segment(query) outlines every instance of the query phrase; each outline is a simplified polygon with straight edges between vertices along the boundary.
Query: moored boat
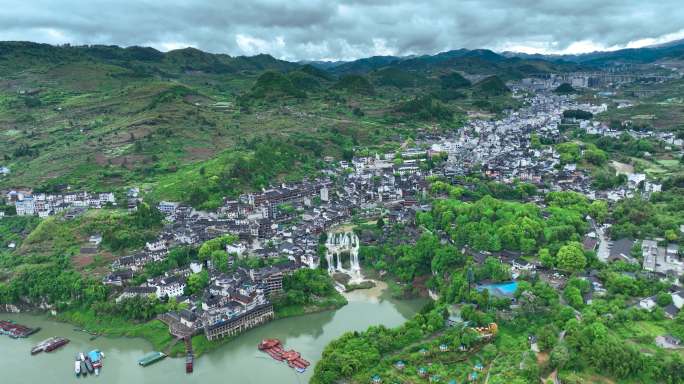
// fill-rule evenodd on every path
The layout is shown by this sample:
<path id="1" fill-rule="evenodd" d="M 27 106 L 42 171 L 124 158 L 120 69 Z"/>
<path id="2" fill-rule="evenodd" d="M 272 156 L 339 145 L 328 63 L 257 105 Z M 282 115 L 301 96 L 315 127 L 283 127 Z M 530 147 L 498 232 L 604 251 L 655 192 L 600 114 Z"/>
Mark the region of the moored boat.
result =
<path id="1" fill-rule="evenodd" d="M 162 352 L 153 352 L 144 356 L 140 359 L 138 360 L 138 364 L 144 367 L 152 364 L 167 357 L 167 355 Z"/>
<path id="2" fill-rule="evenodd" d="M 42 341 L 32 348 L 30 352 L 32 356 L 33 355 L 37 354 L 44 351 L 48 344 L 49 343 L 55 338 L 51 337 Z"/>
<path id="3" fill-rule="evenodd" d="M 263 351 L 282 346 L 282 342 L 280 340 L 276 339 L 265 339 L 258 345 L 258 349 Z"/>
<path id="4" fill-rule="evenodd" d="M 76 360 L 75 363 L 75 374 L 77 377 L 80 376 L 81 370 L 81 364 L 80 360 Z"/>
<path id="5" fill-rule="evenodd" d="M 95 369 L 98 369 L 102 367 L 102 356 L 103 356 L 99 350 L 94 350 L 89 352 L 88 353 L 88 357 L 90 360 L 92 364 Z"/>
<path id="6" fill-rule="evenodd" d="M 294 350 L 285 351 L 281 342 L 277 339 L 265 339 L 258 345 L 258 349 L 268 354 L 276 361 L 286 362 L 288 366 L 300 373 L 304 372 L 310 364 L 309 362 L 301 357 L 300 353 Z"/>
<path id="7" fill-rule="evenodd" d="M 84 361 L 86 368 L 88 372 L 88 373 L 93 374 L 94 372 L 94 368 L 89 358 L 86 357 Z"/>
<path id="8" fill-rule="evenodd" d="M 70 341 L 69 339 L 60 337 L 56 337 L 45 346 L 45 352 L 51 352 L 69 343 Z"/>

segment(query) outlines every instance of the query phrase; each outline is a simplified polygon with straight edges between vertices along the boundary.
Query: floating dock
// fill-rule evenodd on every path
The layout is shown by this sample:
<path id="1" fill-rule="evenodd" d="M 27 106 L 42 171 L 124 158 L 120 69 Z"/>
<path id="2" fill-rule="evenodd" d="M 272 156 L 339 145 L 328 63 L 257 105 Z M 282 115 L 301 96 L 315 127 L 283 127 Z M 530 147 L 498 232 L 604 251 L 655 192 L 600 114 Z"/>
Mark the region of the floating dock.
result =
<path id="1" fill-rule="evenodd" d="M 162 352 L 153 352 L 146 355 L 140 359 L 138 360 L 138 364 L 144 367 L 152 364 L 167 357 L 167 355 Z"/>
<path id="2" fill-rule="evenodd" d="M 39 327 L 35 328 L 31 328 L 15 323 L 11 321 L 0 320 L 0 333 L 7 335 L 12 338 L 24 338 L 29 336 L 37 332 L 42 328 Z"/>
<path id="3" fill-rule="evenodd" d="M 191 353 L 187 353 L 186 358 L 186 373 L 190 374 L 191 373 L 193 372 L 194 359 L 194 355 Z"/>

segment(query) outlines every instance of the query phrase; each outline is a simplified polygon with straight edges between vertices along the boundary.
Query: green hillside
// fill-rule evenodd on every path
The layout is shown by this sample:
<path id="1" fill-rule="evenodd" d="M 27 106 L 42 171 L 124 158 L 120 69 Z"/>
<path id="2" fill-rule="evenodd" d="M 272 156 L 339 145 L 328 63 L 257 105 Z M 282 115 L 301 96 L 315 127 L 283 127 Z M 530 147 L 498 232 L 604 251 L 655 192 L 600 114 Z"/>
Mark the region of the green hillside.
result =
<path id="1" fill-rule="evenodd" d="M 441 87 L 445 89 L 457 89 L 467 87 L 471 85 L 471 82 L 465 78 L 457 72 L 454 72 L 449 74 L 441 76 L 440 79 Z"/>
<path id="2" fill-rule="evenodd" d="M 501 79 L 497 76 L 491 76 L 482 80 L 474 85 L 475 92 L 482 96 L 498 96 L 510 93 L 510 90 Z"/>
<path id="3" fill-rule="evenodd" d="M 57 190 L 67 185 L 75 189 L 114 190 L 133 185 L 143 186 L 157 198 L 180 200 L 207 207 L 215 206 L 225 196 L 264 186 L 282 179 L 294 179 L 317 173 L 324 155 L 340 158 L 357 146 L 382 146 L 397 137 L 412 137 L 426 128 L 424 121 L 437 121 L 453 128 L 452 112 L 463 114 L 467 111 L 495 112 L 515 105 L 515 100 L 498 91 L 484 103 L 478 93 L 482 85 L 468 86 L 450 68 L 445 79 L 394 66 L 379 69 L 368 76 L 336 74 L 313 66 L 285 62 L 266 55 L 239 57 L 208 53 L 189 48 L 162 53 L 151 48 L 104 46 L 63 46 L 18 42 L 2 42 L 0 47 L 0 134 L 4 145 L 0 146 L 0 165 L 10 167 L 11 174 L 0 179 L 0 190 L 25 187 L 40 190 Z M 453 92 L 443 89 L 446 78 L 450 87 L 464 86 Z M 277 157 L 258 157 L 257 153 L 274 153 L 277 148 Z M 391 60 L 377 59 L 383 65 L 400 65 Z M 442 60 L 436 60 L 442 68 L 449 68 Z"/>
<path id="4" fill-rule="evenodd" d="M 335 89 L 343 90 L 348 92 L 367 95 L 371 95 L 375 93 L 374 87 L 366 77 L 359 75 L 345 75 L 339 79 L 335 85 Z"/>

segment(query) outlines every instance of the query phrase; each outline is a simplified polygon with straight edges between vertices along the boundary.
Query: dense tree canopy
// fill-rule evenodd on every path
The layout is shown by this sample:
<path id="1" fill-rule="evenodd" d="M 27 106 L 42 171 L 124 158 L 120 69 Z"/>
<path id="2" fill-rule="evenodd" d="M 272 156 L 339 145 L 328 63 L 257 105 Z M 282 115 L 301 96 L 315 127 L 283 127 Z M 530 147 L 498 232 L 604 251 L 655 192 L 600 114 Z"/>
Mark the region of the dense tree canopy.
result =
<path id="1" fill-rule="evenodd" d="M 300 269 L 289 275 L 283 279 L 284 296 L 277 300 L 277 306 L 301 305 L 305 305 L 313 303 L 317 297 L 324 297 L 332 295 L 335 291 L 332 281 L 325 271 L 318 269 Z"/>
<path id="2" fill-rule="evenodd" d="M 586 111 L 577 109 L 573 109 L 571 110 L 567 110 L 563 112 L 563 117 L 568 118 L 572 118 L 582 120 L 589 120 L 593 117 L 593 113 Z"/>
<path id="3" fill-rule="evenodd" d="M 563 246 L 559 250 L 556 257 L 556 265 L 559 269 L 571 272 L 575 272 L 583 270 L 586 264 L 586 259 L 581 244 L 574 242 Z"/>

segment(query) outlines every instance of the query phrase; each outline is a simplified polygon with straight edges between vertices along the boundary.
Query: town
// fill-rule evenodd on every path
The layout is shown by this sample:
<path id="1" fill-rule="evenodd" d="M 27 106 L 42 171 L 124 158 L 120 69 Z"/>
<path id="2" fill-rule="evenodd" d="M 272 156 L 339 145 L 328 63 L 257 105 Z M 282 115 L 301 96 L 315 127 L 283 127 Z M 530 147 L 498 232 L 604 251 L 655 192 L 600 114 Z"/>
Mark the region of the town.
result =
<path id="1" fill-rule="evenodd" d="M 533 141 L 559 142 L 563 134 L 560 128 L 563 124 L 575 124 L 590 134 L 614 137 L 621 133 L 598 122 L 564 117 L 565 111 L 580 110 L 595 114 L 607 110 L 606 104 L 595 105 L 576 101 L 574 96 L 558 95 L 550 91 L 559 83 L 546 81 L 541 83 L 529 79 L 510 85 L 517 96 L 524 99 L 526 106 L 516 111 L 508 111 L 501 120 L 470 120 L 463 129 L 446 136 L 425 135 L 399 151 L 339 161 L 329 158 L 322 177 L 296 183 L 273 185 L 269 189 L 240 195 L 236 200 L 226 199 L 216 212 L 202 212 L 176 202 L 161 201 L 156 208 L 165 215 L 166 223 L 159 237 L 135 253 L 115 260 L 102 283 L 121 288 L 119 299 L 150 296 L 169 298 L 188 305 L 188 309 L 161 316 L 176 336 L 184 337 L 201 331 L 211 340 L 236 334 L 275 318 L 271 299 L 282 293 L 284 276 L 299 268 L 318 268 L 323 262 L 331 271 L 344 270 L 339 261 L 333 266 L 319 251 L 319 235 L 332 236 L 336 227 L 352 219 L 385 217 L 391 224 L 415 225 L 416 213 L 431 210 L 427 198 L 430 180 L 436 177 L 455 183 L 474 169 L 480 169 L 488 179 L 505 184 L 524 182 L 534 185 L 541 192 L 572 190 L 590 198 L 614 202 L 637 195 L 647 198 L 649 193 L 661 191 L 660 182 L 648 179 L 644 173 L 627 173 L 627 182 L 613 188 L 598 190 L 592 187 L 591 175 L 570 163 L 561 161 L 561 154 L 552 146 L 542 148 Z M 599 226 L 591 218 L 592 228 L 583 241 L 584 250 L 596 251 L 600 260 L 636 263 L 629 250 L 639 241 L 643 250 L 643 270 L 668 278 L 684 275 L 684 266 L 675 243 L 659 246 L 663 239 L 613 239 L 605 237 L 606 225 Z M 287 258 L 289 262 L 257 269 L 238 268 L 233 274 L 223 273 L 210 263 L 191 263 L 189 268 L 169 271 L 140 285 L 131 285 L 129 281 L 149 263 L 163 261 L 172 248 L 179 246 L 198 247 L 207 241 L 233 234 L 237 240 L 226 244 L 223 249 L 229 256 L 228 265 L 248 256 L 262 259 Z M 44 217 L 65 212 L 65 217 L 76 215 L 86 208 L 97 209 L 115 207 L 117 203 L 113 193 L 32 194 L 28 191 L 9 191 L 7 201 L 15 206 L 17 215 L 36 215 Z M 191 297 L 185 295 L 188 276 L 208 268 L 210 282 L 204 292 Z M 651 137 L 681 151 L 682 141 L 671 134 L 626 131 L 635 137 Z M 517 271 L 535 269 L 539 265 L 502 254 L 501 258 Z M 682 291 L 672 292 L 673 304 L 666 308 L 667 315 L 673 319 L 682 307 Z M 142 200 L 139 188 L 130 188 L 126 195 L 126 205 L 132 212 Z M 644 298 L 638 305 L 649 310 L 655 306 L 655 298 Z M 96 248 L 103 237 L 95 232 L 89 241 Z M 543 206 L 543 201 L 533 196 L 530 200 Z M 601 285 L 597 282 L 594 293 L 601 294 Z"/>

